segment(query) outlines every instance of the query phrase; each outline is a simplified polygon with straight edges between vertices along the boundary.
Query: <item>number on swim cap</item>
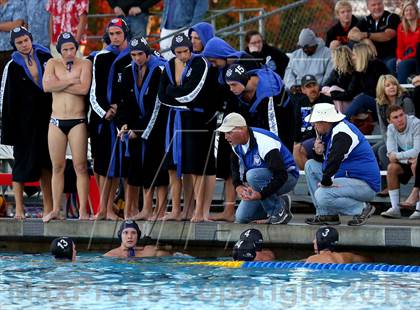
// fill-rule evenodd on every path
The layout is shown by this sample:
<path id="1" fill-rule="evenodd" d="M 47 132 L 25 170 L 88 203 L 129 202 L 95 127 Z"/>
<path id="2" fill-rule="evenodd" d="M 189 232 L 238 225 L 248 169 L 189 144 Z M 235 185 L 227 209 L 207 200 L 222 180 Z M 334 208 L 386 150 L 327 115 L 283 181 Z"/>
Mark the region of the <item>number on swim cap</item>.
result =
<path id="1" fill-rule="evenodd" d="M 330 230 L 328 228 L 326 229 L 325 230 L 322 234 L 323 238 L 324 237 L 328 236 Z"/>
<path id="2" fill-rule="evenodd" d="M 68 247 L 68 244 L 66 240 L 64 239 L 60 239 L 58 243 L 57 242 L 57 246 L 58 246 L 64 250 L 64 249 Z"/>
<path id="3" fill-rule="evenodd" d="M 245 72 L 245 70 L 242 66 L 238 65 L 235 69 L 235 73 L 236 72 L 241 75 Z"/>
<path id="4" fill-rule="evenodd" d="M 249 237 L 251 230 L 248 230 L 243 234 L 247 237 Z M 230 70 L 230 69 L 229 68 L 229 70 Z"/>

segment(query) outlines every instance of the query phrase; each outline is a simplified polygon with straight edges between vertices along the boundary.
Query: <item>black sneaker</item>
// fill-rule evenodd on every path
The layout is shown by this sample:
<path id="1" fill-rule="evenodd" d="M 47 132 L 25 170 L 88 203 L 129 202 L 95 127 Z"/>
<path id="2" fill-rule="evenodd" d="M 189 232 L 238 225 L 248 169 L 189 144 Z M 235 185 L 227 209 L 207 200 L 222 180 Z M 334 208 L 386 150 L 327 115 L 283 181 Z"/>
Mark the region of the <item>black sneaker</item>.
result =
<path id="1" fill-rule="evenodd" d="M 290 207 L 286 206 L 277 214 L 273 215 L 268 218 L 268 224 L 287 224 L 293 217 L 292 213 L 290 211 Z"/>
<path id="2" fill-rule="evenodd" d="M 312 218 L 307 218 L 304 222 L 310 225 L 338 225 L 341 223 L 338 215 L 316 215 Z"/>
<path id="3" fill-rule="evenodd" d="M 361 214 L 353 216 L 353 219 L 348 222 L 348 225 L 351 226 L 359 226 L 364 225 L 369 218 L 373 215 L 376 209 L 375 207 L 368 203 L 367 202 L 367 206 L 363 209 Z"/>
<path id="4" fill-rule="evenodd" d="M 285 207 L 288 212 L 291 212 L 291 205 L 292 199 L 291 201 L 291 196 L 287 194 L 283 194 L 285 195 L 281 195 L 280 198 L 281 199 L 285 202 Z"/>

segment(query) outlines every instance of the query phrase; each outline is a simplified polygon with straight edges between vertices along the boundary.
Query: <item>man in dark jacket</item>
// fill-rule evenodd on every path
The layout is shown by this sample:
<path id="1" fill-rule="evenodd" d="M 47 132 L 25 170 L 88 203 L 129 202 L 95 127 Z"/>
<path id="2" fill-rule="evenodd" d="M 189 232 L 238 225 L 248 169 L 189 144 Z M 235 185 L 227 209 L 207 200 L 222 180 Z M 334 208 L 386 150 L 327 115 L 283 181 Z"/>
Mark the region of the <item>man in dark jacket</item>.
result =
<path id="1" fill-rule="evenodd" d="M 124 17 L 124 18 L 128 25 L 129 29 L 129 38 L 145 36 L 147 28 L 149 13 L 149 9 L 161 0 L 108 0 L 109 5 L 113 8 L 115 14 L 120 17 Z"/>

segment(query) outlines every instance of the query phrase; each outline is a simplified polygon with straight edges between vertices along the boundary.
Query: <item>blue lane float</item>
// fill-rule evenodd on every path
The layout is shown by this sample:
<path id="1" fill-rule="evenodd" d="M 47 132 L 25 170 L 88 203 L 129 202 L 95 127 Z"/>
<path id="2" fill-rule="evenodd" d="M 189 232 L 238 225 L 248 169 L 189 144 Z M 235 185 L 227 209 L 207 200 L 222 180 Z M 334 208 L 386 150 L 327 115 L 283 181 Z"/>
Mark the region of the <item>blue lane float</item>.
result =
<path id="1" fill-rule="evenodd" d="M 255 262 L 231 261 L 209 261 L 207 262 L 192 262 L 178 263 L 185 265 L 199 265 L 229 268 L 260 268 L 283 269 L 288 269 L 303 268 L 315 270 L 324 270 L 347 271 L 372 271 L 413 273 L 420 272 L 420 266 L 406 265 L 371 264 L 363 263 L 345 264 L 323 263 L 288 262 L 263 262 L 259 261 Z"/>
<path id="2" fill-rule="evenodd" d="M 402 265 L 374 264 L 359 263 L 349 264 L 320 263 L 291 262 L 244 262 L 241 266 L 241 268 L 268 268 L 281 269 L 304 268 L 318 270 L 326 270 L 359 271 L 372 271 L 395 272 L 420 272 L 420 266 Z"/>

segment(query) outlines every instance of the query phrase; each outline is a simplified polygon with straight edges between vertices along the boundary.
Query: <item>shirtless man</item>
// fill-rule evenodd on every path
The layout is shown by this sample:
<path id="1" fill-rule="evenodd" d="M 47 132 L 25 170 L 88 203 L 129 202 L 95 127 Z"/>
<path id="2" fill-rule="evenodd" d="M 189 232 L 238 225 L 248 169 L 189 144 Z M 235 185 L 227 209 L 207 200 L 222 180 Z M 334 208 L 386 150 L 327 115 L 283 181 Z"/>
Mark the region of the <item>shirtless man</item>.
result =
<path id="1" fill-rule="evenodd" d="M 72 152 L 73 164 L 77 178 L 77 188 L 80 204 L 80 219 L 88 219 L 87 206 L 89 187 L 89 177 L 87 171 L 87 123 L 84 96 L 88 93 L 91 82 L 92 66 L 90 61 L 76 57 L 78 43 L 70 33 L 64 32 L 59 37 L 57 44 L 57 50 L 62 55 L 62 59 L 50 59 L 47 63 L 43 82 L 44 90 L 53 94 L 53 103 L 48 135 L 48 142 L 53 168 L 52 184 L 53 200 L 53 211 L 42 218 L 44 222 L 60 218 L 60 207 L 64 184 L 64 173 L 66 161 L 65 156 L 68 141 Z"/>
<path id="2" fill-rule="evenodd" d="M 335 252 L 335 247 L 338 242 L 339 238 L 337 230 L 335 228 L 328 226 L 319 229 L 316 234 L 316 237 L 313 242 L 314 246 L 314 250 L 316 254 L 311 256 L 306 259 L 306 263 L 340 263 L 338 264 L 355 263 L 368 262 L 369 260 L 365 257 L 348 252 Z"/>
<path id="3" fill-rule="evenodd" d="M 169 251 L 162 250 L 155 246 L 149 245 L 142 247 L 136 246 L 138 241 L 141 236 L 141 232 L 138 226 L 135 221 L 127 220 L 120 225 L 118 233 L 118 237 L 121 243 L 119 247 L 112 250 L 104 254 L 104 256 L 113 257 L 125 258 L 130 257 L 145 257 L 168 256 L 172 255 Z"/>

